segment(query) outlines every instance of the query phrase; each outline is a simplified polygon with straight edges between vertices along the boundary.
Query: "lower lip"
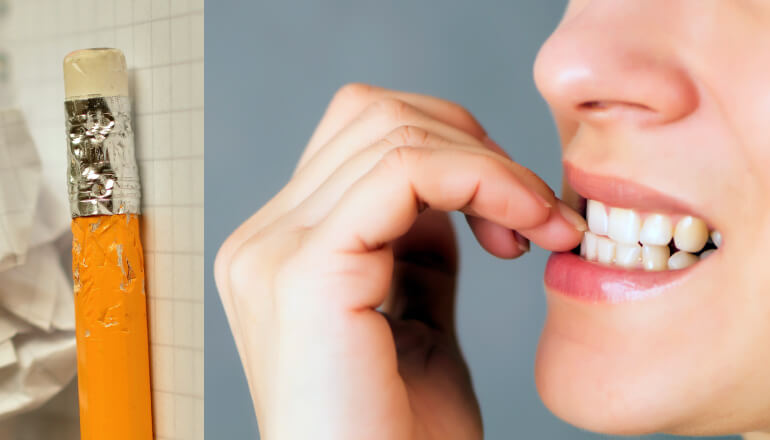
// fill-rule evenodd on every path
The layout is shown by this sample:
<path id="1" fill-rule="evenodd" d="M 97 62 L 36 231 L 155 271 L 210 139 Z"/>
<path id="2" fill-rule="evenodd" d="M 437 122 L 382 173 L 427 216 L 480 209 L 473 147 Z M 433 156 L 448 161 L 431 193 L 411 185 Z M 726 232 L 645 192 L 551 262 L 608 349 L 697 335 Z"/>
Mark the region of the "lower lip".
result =
<path id="1" fill-rule="evenodd" d="M 552 253 L 545 270 L 544 280 L 546 287 L 563 295 L 589 302 L 618 303 L 643 299 L 659 295 L 679 283 L 691 268 L 671 271 L 655 271 L 631 270 L 613 267 L 587 261 L 570 252 Z"/>

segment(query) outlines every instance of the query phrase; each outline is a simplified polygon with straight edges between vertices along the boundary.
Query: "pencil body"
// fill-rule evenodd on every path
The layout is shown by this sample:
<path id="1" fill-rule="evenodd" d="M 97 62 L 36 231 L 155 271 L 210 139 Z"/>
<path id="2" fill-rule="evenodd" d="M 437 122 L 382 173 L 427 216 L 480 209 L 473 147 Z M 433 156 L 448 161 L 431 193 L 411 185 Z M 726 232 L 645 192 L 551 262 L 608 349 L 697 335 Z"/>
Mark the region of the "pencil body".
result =
<path id="1" fill-rule="evenodd" d="M 152 416 L 146 303 L 143 256 L 139 230 L 140 190 L 138 170 L 135 157 L 126 66 L 123 54 L 117 49 L 91 49 L 72 53 L 64 59 L 65 106 L 69 167 L 68 183 L 73 235 L 73 274 L 76 316 L 76 331 L 81 440 L 152 440 Z"/>
<path id="2" fill-rule="evenodd" d="M 72 220 L 73 243 L 73 261 L 78 367 L 78 384 L 80 401 L 81 435 L 82 440 L 137 440 L 152 439 L 149 365 L 143 256 L 139 232 L 139 220 L 136 214 L 79 217 Z"/>

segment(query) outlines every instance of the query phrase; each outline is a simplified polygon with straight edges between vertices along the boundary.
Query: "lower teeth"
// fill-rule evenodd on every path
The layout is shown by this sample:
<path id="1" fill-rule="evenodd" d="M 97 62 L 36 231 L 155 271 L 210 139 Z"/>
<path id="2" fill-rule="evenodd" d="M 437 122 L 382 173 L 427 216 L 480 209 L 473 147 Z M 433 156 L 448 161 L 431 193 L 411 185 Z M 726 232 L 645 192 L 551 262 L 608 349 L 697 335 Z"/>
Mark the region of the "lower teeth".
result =
<path id="1" fill-rule="evenodd" d="M 711 240 L 700 252 L 692 253 L 676 249 L 674 245 L 665 246 L 645 245 L 640 243 L 632 244 L 618 243 L 608 237 L 595 234 L 591 232 L 585 232 L 583 239 L 580 246 L 579 255 L 587 260 L 632 269 L 643 269 L 647 271 L 677 270 L 686 268 L 709 256 L 717 249 Z"/>

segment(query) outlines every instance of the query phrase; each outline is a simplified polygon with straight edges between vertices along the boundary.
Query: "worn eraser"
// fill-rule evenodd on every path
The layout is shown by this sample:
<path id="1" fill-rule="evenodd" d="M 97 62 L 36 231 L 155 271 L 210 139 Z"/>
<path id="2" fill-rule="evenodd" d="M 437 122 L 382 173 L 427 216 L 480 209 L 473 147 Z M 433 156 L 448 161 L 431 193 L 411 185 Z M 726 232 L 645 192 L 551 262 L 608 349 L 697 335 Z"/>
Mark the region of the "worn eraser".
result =
<path id="1" fill-rule="evenodd" d="M 96 48 L 79 50 L 72 52 L 65 57 L 63 63 L 63 69 L 65 88 L 65 99 L 92 96 L 128 96 L 128 80 L 126 63 L 124 55 L 119 49 L 107 48 Z"/>

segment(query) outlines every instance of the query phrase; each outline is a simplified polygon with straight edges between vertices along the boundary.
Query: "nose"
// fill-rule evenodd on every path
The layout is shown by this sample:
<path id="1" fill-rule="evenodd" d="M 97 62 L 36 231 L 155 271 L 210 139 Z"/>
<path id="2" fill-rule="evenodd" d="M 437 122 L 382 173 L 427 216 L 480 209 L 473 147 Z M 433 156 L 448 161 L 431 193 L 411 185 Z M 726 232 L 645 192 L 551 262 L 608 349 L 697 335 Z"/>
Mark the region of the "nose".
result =
<path id="1" fill-rule="evenodd" d="M 675 38 L 659 27 L 655 17 L 642 14 L 624 16 L 618 7 L 617 11 L 607 10 L 607 2 L 601 11 L 591 11 L 591 3 L 573 17 L 567 17 L 542 47 L 535 62 L 534 73 L 536 85 L 559 119 L 564 118 L 597 126 L 618 123 L 645 125 L 667 124 L 684 118 L 696 110 L 698 103 L 697 87 L 676 55 Z"/>

